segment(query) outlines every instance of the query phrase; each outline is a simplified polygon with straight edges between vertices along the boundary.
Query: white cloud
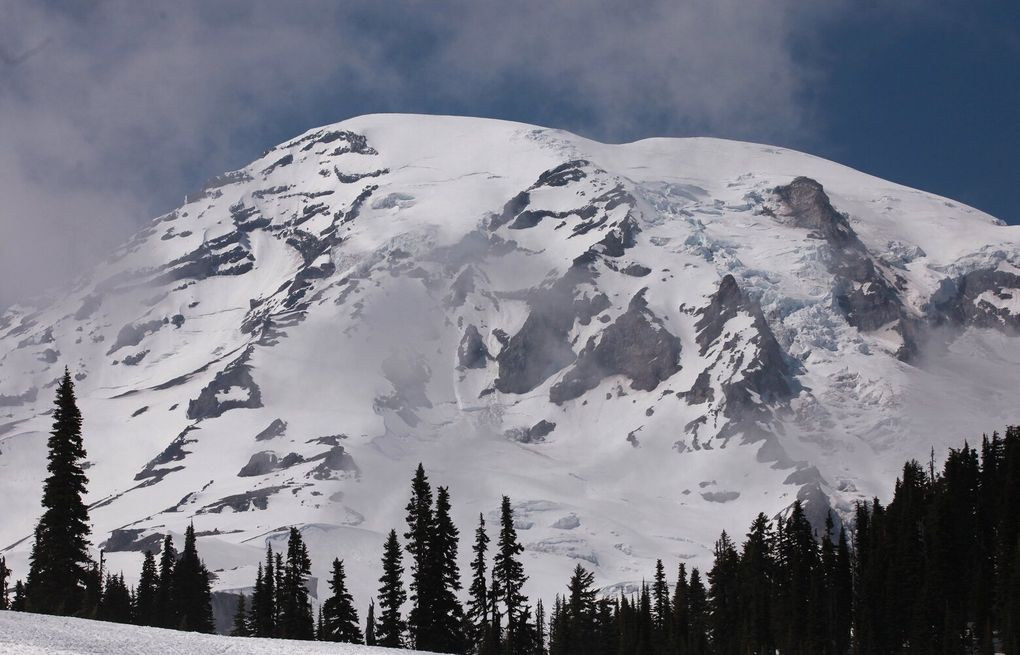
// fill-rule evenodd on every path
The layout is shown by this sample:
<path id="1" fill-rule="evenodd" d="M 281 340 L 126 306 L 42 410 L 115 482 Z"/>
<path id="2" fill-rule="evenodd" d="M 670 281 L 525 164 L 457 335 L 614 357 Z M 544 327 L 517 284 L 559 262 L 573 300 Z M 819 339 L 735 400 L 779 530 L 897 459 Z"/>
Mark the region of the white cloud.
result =
<path id="1" fill-rule="evenodd" d="M 756 3 L 737 0 L 641 0 L 629 3 L 588 0 L 497 3 L 456 0 L 389 2 L 168 2 L 12 0 L 0 28 L 0 235 L 0 306 L 31 296 L 89 265 L 157 209 L 166 210 L 199 180 L 245 163 L 279 138 L 314 126 L 303 121 L 337 120 L 366 110 L 435 111 L 506 115 L 613 139 L 662 131 L 779 140 L 810 128 L 802 90 L 811 73 L 792 54 L 796 38 L 815 18 L 793 2 Z"/>

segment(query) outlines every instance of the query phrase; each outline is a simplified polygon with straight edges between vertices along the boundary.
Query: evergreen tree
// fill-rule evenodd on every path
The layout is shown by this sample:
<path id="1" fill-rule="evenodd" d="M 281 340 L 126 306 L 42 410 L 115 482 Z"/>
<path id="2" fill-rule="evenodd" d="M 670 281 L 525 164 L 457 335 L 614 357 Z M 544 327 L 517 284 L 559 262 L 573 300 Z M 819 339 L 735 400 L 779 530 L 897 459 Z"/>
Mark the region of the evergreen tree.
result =
<path id="1" fill-rule="evenodd" d="M 479 524 L 475 533 L 475 540 L 472 549 L 474 556 L 471 564 L 472 574 L 472 580 L 469 589 L 469 598 L 467 608 L 467 619 L 470 625 L 470 639 L 473 646 L 472 650 L 477 653 L 481 648 L 489 630 L 489 597 L 486 576 L 486 555 L 490 541 L 485 529 L 485 523 L 483 515 L 479 513 Z"/>
<path id="2" fill-rule="evenodd" d="M 377 646 L 376 631 L 375 608 L 374 598 L 370 603 L 367 614 L 365 633 L 365 645 L 370 646 Z"/>
<path id="3" fill-rule="evenodd" d="M 236 608 L 230 633 L 230 636 L 241 637 L 247 637 L 251 636 L 251 632 L 248 617 L 248 611 L 246 605 L 246 597 L 242 592 L 238 597 Z"/>
<path id="4" fill-rule="evenodd" d="M 155 620 L 154 625 L 165 628 L 173 628 L 177 627 L 176 610 L 173 593 L 173 577 L 177 555 L 171 537 L 168 533 L 164 538 L 160 557 L 158 578 L 154 611 Z"/>
<path id="5" fill-rule="evenodd" d="M 148 549 L 145 553 L 138 585 L 136 589 L 135 610 L 135 621 L 138 625 L 153 626 L 158 624 L 157 605 L 157 599 L 159 588 L 159 578 L 154 555 Z"/>
<path id="6" fill-rule="evenodd" d="M 104 621 L 120 623 L 132 623 L 132 617 L 131 596 L 122 574 L 116 575 L 109 574 L 105 577 L 104 585 L 98 610 L 98 618 Z"/>
<path id="7" fill-rule="evenodd" d="M 770 520 L 762 513 L 758 514 L 746 536 L 740 557 L 738 576 L 741 611 L 739 637 L 743 651 L 755 653 L 774 653 L 776 649 L 772 623 L 774 617 L 772 605 L 774 591 L 775 557 L 773 552 L 775 536 Z"/>
<path id="8" fill-rule="evenodd" d="M 852 571 L 853 564 L 845 529 L 841 529 L 838 540 L 837 549 L 836 574 L 833 582 L 832 591 L 835 597 L 834 653 L 843 655 L 849 651 L 853 624 L 852 607 L 853 588 Z"/>
<path id="9" fill-rule="evenodd" d="M 5 610 L 9 609 L 9 599 L 7 587 L 7 582 L 12 572 L 7 568 L 5 558 L 0 555 L 0 610 Z"/>
<path id="10" fill-rule="evenodd" d="M 10 609 L 13 611 L 26 611 L 26 605 L 25 586 L 21 580 L 17 580 L 15 585 L 14 594 L 11 603 Z"/>
<path id="11" fill-rule="evenodd" d="M 537 636 L 537 642 L 536 655 L 546 655 L 547 634 L 546 625 L 546 615 L 543 603 L 540 598 L 536 604 L 535 621 Z"/>
<path id="12" fill-rule="evenodd" d="M 35 531 L 25 592 L 27 610 L 40 613 L 63 615 L 82 615 L 89 611 L 84 604 L 90 561 L 88 550 L 90 529 L 88 511 L 84 501 L 87 481 L 82 465 L 86 457 L 81 434 L 82 418 L 76 403 L 73 381 L 67 368 L 57 389 L 52 428 L 48 442 L 48 476 L 44 483 L 42 500 L 43 512 Z"/>
<path id="13" fill-rule="evenodd" d="M 260 564 L 257 570 L 256 579 L 251 600 L 250 621 L 252 636 L 261 637 L 273 637 L 276 633 L 276 596 L 274 556 L 271 545 L 267 545 L 265 564 Z"/>
<path id="14" fill-rule="evenodd" d="M 657 559 L 652 587 L 653 637 L 653 642 L 657 651 L 662 653 L 669 641 L 672 624 L 672 614 L 669 593 L 669 589 L 662 560 Z"/>
<path id="15" fill-rule="evenodd" d="M 310 640 L 314 638 L 314 621 L 307 583 L 310 572 L 311 563 L 300 531 L 292 526 L 289 533 L 286 562 L 283 571 L 282 585 L 277 587 L 279 602 L 279 621 L 277 625 L 277 637 L 291 639 Z"/>
<path id="16" fill-rule="evenodd" d="M 557 628 L 556 641 L 549 646 L 552 651 L 564 655 L 573 654 L 586 655 L 596 648 L 595 617 L 596 593 L 594 587 L 594 574 L 577 564 L 568 584 L 568 595 L 559 612 L 559 624 Z"/>
<path id="17" fill-rule="evenodd" d="M 331 577 L 329 583 L 332 594 L 323 604 L 321 609 L 322 625 L 320 640 L 347 643 L 361 644 L 363 639 L 356 610 L 353 603 L 353 599 L 346 586 L 346 578 L 342 561 L 337 558 L 333 561 Z"/>
<path id="18" fill-rule="evenodd" d="M 687 653 L 690 635 L 690 622 L 689 593 L 686 569 L 685 564 L 679 563 L 677 581 L 674 592 L 672 613 L 673 619 L 672 637 L 671 641 L 674 651 L 680 653 Z"/>
<path id="19" fill-rule="evenodd" d="M 391 530 L 384 545 L 382 560 L 383 574 L 380 580 L 379 596 L 380 614 L 376 630 L 376 641 L 379 646 L 394 648 L 402 648 L 406 624 L 401 616 L 401 607 L 407 598 L 402 579 L 403 571 L 401 550 L 395 530 Z"/>
<path id="20" fill-rule="evenodd" d="M 175 608 L 176 629 L 187 631 L 209 633 L 214 632 L 209 574 L 199 557 L 197 550 L 197 541 L 193 524 L 189 524 L 185 534 L 185 544 L 179 560 L 173 568 L 172 594 Z"/>
<path id="21" fill-rule="evenodd" d="M 708 575 L 710 586 L 709 598 L 710 612 L 710 628 L 714 650 L 719 655 L 739 655 L 739 632 L 736 628 L 741 622 L 741 609 L 739 603 L 739 581 L 738 574 L 739 558 L 735 548 L 727 534 L 724 530 L 715 545 L 713 566 Z"/>
<path id="22" fill-rule="evenodd" d="M 709 608 L 706 590 L 702 582 L 699 570 L 695 567 L 691 573 L 688 589 L 688 599 L 687 603 L 689 616 L 689 631 L 686 652 L 690 655 L 708 655 L 710 651 L 708 634 L 709 626 Z"/>
<path id="23" fill-rule="evenodd" d="M 407 619 L 410 647 L 423 650 L 433 650 L 437 639 L 433 633 L 438 618 L 436 604 L 440 579 L 434 562 L 430 556 L 430 546 L 433 536 L 435 518 L 432 491 L 423 466 L 420 462 L 413 479 L 411 497 L 406 508 L 407 512 L 406 520 L 408 528 L 404 535 L 406 542 L 406 550 L 410 558 L 411 581 L 409 586 L 412 605 Z"/>
<path id="24" fill-rule="evenodd" d="M 527 599 L 521 591 L 527 579 L 519 558 L 524 549 L 519 542 L 514 524 L 512 507 L 509 497 L 503 496 L 501 507 L 500 532 L 493 564 L 493 578 L 499 584 L 498 599 L 503 603 L 506 619 L 506 651 L 511 655 L 524 655 L 527 637 L 523 613 Z"/>
<path id="25" fill-rule="evenodd" d="M 459 544 L 459 532 L 452 521 L 450 496 L 447 487 L 438 487 L 437 491 L 433 530 L 429 542 L 429 565 L 434 571 L 435 580 L 430 582 L 434 585 L 432 614 L 434 623 L 429 630 L 428 648 L 435 652 L 446 653 L 460 653 L 465 649 L 466 641 L 464 630 L 464 612 L 457 595 L 462 587 L 457 559 Z"/>
<path id="26" fill-rule="evenodd" d="M 273 627 L 275 636 L 281 636 L 283 631 L 282 623 L 283 609 L 285 590 L 285 569 L 282 553 L 274 553 L 273 578 L 273 589 L 275 590 L 274 601 L 274 606 Z"/>

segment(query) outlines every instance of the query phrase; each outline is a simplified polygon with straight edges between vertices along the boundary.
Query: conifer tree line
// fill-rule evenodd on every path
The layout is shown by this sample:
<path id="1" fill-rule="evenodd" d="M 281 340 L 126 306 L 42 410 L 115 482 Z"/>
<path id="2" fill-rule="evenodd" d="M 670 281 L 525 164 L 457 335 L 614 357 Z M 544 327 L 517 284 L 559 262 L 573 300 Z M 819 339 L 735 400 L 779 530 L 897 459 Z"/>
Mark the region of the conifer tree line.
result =
<path id="1" fill-rule="evenodd" d="M 991 654 L 1020 655 L 1020 426 L 982 438 L 980 448 L 950 449 L 944 465 L 936 469 L 934 450 L 927 465 L 907 461 L 889 503 L 859 503 L 845 529 L 830 511 L 822 527 L 814 529 L 799 500 L 778 518 L 759 514 L 739 543 L 724 531 L 715 544 L 712 566 L 705 572 L 676 562 L 675 573 L 660 559 L 645 582 L 625 593 L 601 594 L 592 572 L 579 565 L 549 607 L 524 595 L 526 576 L 510 498 L 503 496 L 496 525 L 489 526 L 480 514 L 472 538 L 470 571 L 459 570 L 460 532 L 451 519 L 452 501 L 448 487 L 433 487 L 421 463 L 413 474 L 403 530 L 390 530 L 383 545 L 378 592 L 369 602 L 363 624 L 348 587 L 344 561 L 337 556 L 330 567 L 329 592 L 314 614 L 308 585 L 312 563 L 300 530 L 290 527 L 285 553 L 268 546 L 250 596 L 239 596 L 231 635 L 307 639 L 475 655 L 737 655 L 780 653 L 796 655 Z M 166 535 L 159 553 L 146 552 L 135 589 L 87 555 L 89 529 L 81 425 L 70 374 L 66 370 L 57 392 L 42 515 L 35 532 L 28 577 L 9 588 L 10 570 L 0 556 L 0 609 L 41 612 L 212 633 L 210 574 L 198 555 L 194 526 L 188 527 L 180 554 Z"/>
<path id="2" fill-rule="evenodd" d="M 44 482 L 42 499 L 43 513 L 35 530 L 27 579 L 15 583 L 13 600 L 8 598 L 7 583 L 10 573 L 4 560 L 0 557 L 0 609 L 71 616 L 203 632 L 213 632 L 213 623 L 209 574 L 198 555 L 194 527 L 187 527 L 183 552 L 177 554 L 169 536 L 165 537 L 158 570 L 153 553 L 146 552 L 138 586 L 130 589 L 121 574 L 106 573 L 102 555 L 97 563 L 88 553 L 90 528 L 88 510 L 84 500 L 87 482 L 83 466 L 86 456 L 82 438 L 82 417 L 77 405 L 71 373 L 66 369 L 57 388 L 52 428 L 48 441 L 48 476 Z"/>

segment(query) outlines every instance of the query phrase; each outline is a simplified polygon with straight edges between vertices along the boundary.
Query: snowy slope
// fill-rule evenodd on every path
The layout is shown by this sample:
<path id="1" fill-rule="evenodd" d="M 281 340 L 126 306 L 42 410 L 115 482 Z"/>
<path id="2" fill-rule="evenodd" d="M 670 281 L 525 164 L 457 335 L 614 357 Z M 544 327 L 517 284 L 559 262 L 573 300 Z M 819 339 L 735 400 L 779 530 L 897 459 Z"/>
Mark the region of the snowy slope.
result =
<path id="1" fill-rule="evenodd" d="M 303 525 L 320 581 L 334 555 L 346 558 L 357 602 L 364 607 L 377 585 L 380 545 L 390 527 L 401 528 L 412 468 L 422 460 L 435 484 L 449 485 L 461 534 L 470 536 L 480 512 L 492 523 L 501 493 L 514 499 L 533 592 L 550 598 L 580 560 L 608 587 L 647 578 L 656 557 L 704 564 L 721 528 L 741 535 L 757 512 L 780 513 L 800 496 L 815 517 L 888 490 L 902 462 L 1016 419 L 1010 394 L 1020 383 L 1020 231 L 964 205 L 881 180 L 812 156 L 774 147 L 709 139 L 653 139 L 625 145 L 603 145 L 560 131 L 494 120 L 375 114 L 310 131 L 209 184 L 177 210 L 157 219 L 90 275 L 38 307 L 16 307 L 0 318 L 0 496 L 7 501 L 0 546 L 22 574 L 38 503 L 53 386 L 65 363 L 75 372 L 84 415 L 96 545 L 103 543 L 111 568 L 135 575 L 144 549 L 193 522 L 219 591 L 249 587 L 266 541 L 281 545 L 287 525 Z"/>
<path id="2" fill-rule="evenodd" d="M 14 612 L 0 612 L 0 655 L 86 655 L 100 653 L 108 655 L 220 655 L 229 651 L 254 655 L 313 655 L 318 654 L 345 655 L 381 655 L 397 652 L 391 649 L 332 643 L 254 638 L 236 638 L 214 635 L 208 635 L 79 619 Z M 400 653 L 417 653 L 425 651 L 401 651 Z"/>

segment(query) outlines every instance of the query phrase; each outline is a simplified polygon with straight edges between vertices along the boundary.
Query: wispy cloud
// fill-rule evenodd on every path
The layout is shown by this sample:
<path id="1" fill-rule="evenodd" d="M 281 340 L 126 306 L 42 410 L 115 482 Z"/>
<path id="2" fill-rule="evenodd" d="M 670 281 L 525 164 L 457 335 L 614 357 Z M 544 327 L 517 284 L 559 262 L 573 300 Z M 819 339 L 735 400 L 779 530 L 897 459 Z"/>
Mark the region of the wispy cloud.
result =
<path id="1" fill-rule="evenodd" d="M 204 178 L 241 165 L 284 137 L 318 124 L 369 111 L 424 111 L 497 116 L 553 125 L 611 140 L 663 134 L 705 133 L 761 140 L 782 140 L 811 130 L 811 116 L 804 92 L 813 72 L 795 58 L 795 48 L 819 14 L 794 2 L 750 3 L 737 0 L 638 0 L 629 4 L 590 0 L 490 3 L 467 0 L 310 2 L 175 2 L 6 0 L 0 38 L 0 306 L 32 296 L 90 265 L 153 213 L 166 210 Z"/>

